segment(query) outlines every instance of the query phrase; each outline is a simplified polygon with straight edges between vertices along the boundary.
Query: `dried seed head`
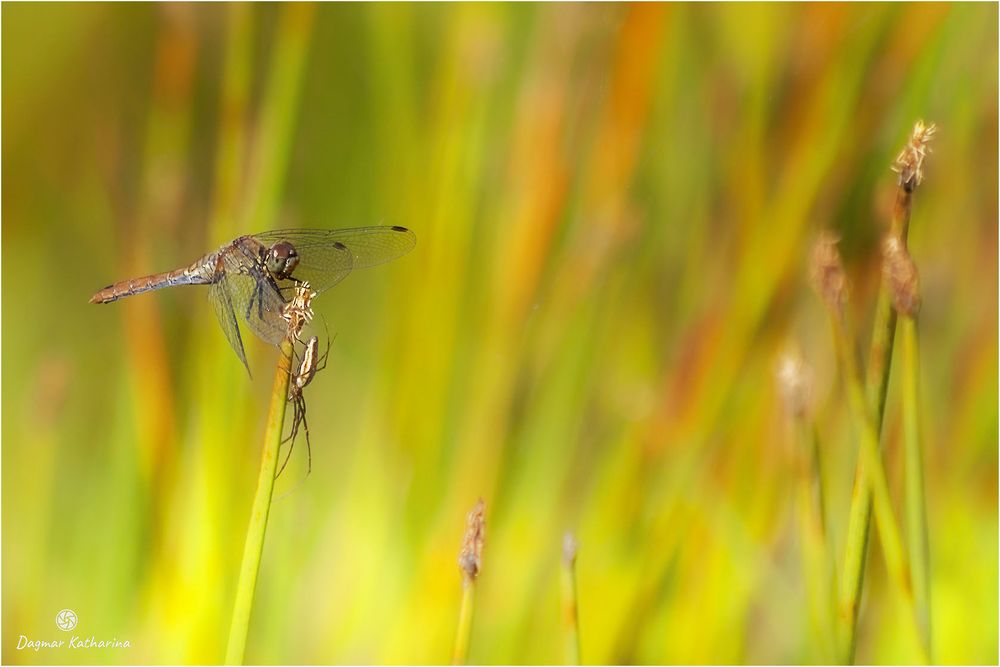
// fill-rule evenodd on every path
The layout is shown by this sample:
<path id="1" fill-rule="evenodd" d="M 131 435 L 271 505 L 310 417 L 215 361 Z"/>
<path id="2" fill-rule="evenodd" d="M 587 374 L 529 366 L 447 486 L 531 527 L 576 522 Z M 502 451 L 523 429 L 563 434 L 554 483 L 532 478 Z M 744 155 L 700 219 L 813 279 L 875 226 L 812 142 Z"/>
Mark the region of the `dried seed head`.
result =
<path id="1" fill-rule="evenodd" d="M 458 561 L 459 567 L 463 574 L 463 581 L 467 584 L 475 580 L 481 570 L 482 560 L 482 554 L 485 538 L 485 503 L 481 497 L 467 516 L 467 525 Z"/>
<path id="2" fill-rule="evenodd" d="M 812 389 L 812 370 L 802 359 L 797 352 L 789 352 L 784 354 L 779 361 L 777 373 L 778 386 L 787 411 L 793 418 L 801 418 L 806 415 Z"/>
<path id="3" fill-rule="evenodd" d="M 575 563 L 578 547 L 578 542 L 572 532 L 565 532 L 563 539 L 563 561 L 566 566 L 572 567 Z"/>
<path id="4" fill-rule="evenodd" d="M 898 236 L 888 235 L 883 242 L 883 274 L 888 286 L 897 312 L 910 317 L 915 317 L 920 310 L 919 277 L 917 268 L 904 243 Z"/>
<path id="5" fill-rule="evenodd" d="M 813 286 L 833 313 L 839 317 L 842 312 L 842 308 L 847 299 L 848 291 L 847 280 L 838 248 L 839 238 L 828 231 L 823 231 L 817 240 L 812 251 L 811 266 L 811 278 Z"/>
<path id="6" fill-rule="evenodd" d="M 899 185 L 909 191 L 913 190 L 923 181 L 923 174 L 922 167 L 924 158 L 931 151 L 928 145 L 936 133 L 937 129 L 934 123 L 925 126 L 923 121 L 917 121 L 910 139 L 896 158 L 892 166 L 893 171 L 899 173 Z"/>

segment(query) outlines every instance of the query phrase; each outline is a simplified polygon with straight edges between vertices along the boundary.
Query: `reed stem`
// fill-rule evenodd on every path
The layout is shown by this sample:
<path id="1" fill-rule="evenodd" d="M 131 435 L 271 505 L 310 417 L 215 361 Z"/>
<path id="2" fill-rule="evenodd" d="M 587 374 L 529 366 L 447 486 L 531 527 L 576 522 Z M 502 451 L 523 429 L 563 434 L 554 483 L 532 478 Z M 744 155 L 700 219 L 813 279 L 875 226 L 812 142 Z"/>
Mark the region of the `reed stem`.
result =
<path id="1" fill-rule="evenodd" d="M 905 315 L 901 322 L 902 350 L 902 406 L 904 426 L 905 498 L 908 550 L 912 561 L 913 582 L 918 624 L 927 652 L 931 655 L 930 580 L 929 563 L 929 543 L 926 513 L 923 454 L 919 421 L 919 395 L 918 391 L 919 353 L 916 319 Z"/>
<path id="2" fill-rule="evenodd" d="M 242 665 L 244 655 L 257 578 L 259 570 L 272 495 L 286 407 L 292 355 L 292 341 L 287 337 L 280 346 L 280 354 L 276 368 L 268 417 L 265 429 L 259 476 L 246 537 L 226 655 L 226 665 Z"/>
<path id="3" fill-rule="evenodd" d="M 452 665 L 462 665 L 466 664 L 470 642 L 474 606 L 476 582 L 472 580 L 463 580 L 463 593 L 461 603 L 458 626 L 453 654 Z"/>
<path id="4" fill-rule="evenodd" d="M 800 527 L 802 534 L 804 567 L 812 617 L 819 636 L 819 657 L 822 662 L 832 661 L 836 653 L 834 608 L 837 595 L 837 587 L 833 555 L 827 533 L 825 501 L 823 490 L 819 438 L 815 428 L 806 416 L 802 415 L 795 419 L 796 438 L 800 457 L 799 476 Z"/>
<path id="5" fill-rule="evenodd" d="M 868 475 L 864 458 L 860 458 L 857 463 L 854 489 L 849 514 L 847 541 L 842 587 L 842 593 L 850 598 L 843 600 L 852 614 L 850 621 L 853 627 L 857 621 L 857 604 L 863 585 L 872 507 L 871 489 L 864 482 Z M 867 402 L 877 435 L 881 434 L 895 335 L 897 318 L 888 289 L 883 285 L 879 291 L 874 319 L 873 332 L 867 370 Z M 909 224 L 912 196 L 912 192 L 901 185 L 898 190 L 890 231 L 904 240 Z M 853 661 L 853 645 L 849 657 Z"/>
<path id="6" fill-rule="evenodd" d="M 876 522 L 889 575 L 899 586 L 909 606 L 913 609 L 913 595 L 909 569 L 892 506 L 887 479 L 878 446 L 878 437 L 873 418 L 869 413 L 853 341 L 850 336 L 845 305 L 848 297 L 847 279 L 837 245 L 837 239 L 828 233 L 823 233 L 814 246 L 811 268 L 814 287 L 827 305 L 839 370 L 845 386 L 851 414 L 860 443 L 859 461 L 863 461 L 864 477 L 855 481 L 855 502 L 858 489 L 870 488 Z M 842 585 L 839 621 L 842 654 L 845 661 L 853 661 L 856 639 L 856 625 L 858 598 L 854 581 L 845 576 Z M 863 530 L 848 533 L 847 566 L 861 569 L 863 565 L 867 527 Z M 858 504 L 853 502 L 852 510 L 858 509 Z"/>
<path id="7" fill-rule="evenodd" d="M 576 539 L 570 532 L 564 536 L 562 565 L 560 573 L 565 631 L 565 654 L 566 664 L 573 665 L 581 665 L 581 657 L 577 591 L 575 567 L 578 545 Z"/>
<path id="8" fill-rule="evenodd" d="M 847 646 L 845 657 L 848 662 L 854 662 L 858 606 L 863 586 L 872 511 L 872 491 L 866 481 L 869 476 L 866 457 L 860 457 L 857 463 L 846 541 L 846 550 L 841 585 L 841 609 Z M 868 361 L 865 398 L 880 459 L 880 440 L 896 330 L 897 318 L 890 289 L 883 283 L 880 288 L 874 317 L 873 332 Z M 893 170 L 900 174 L 888 236 L 898 239 L 905 246 L 911 217 L 913 194 L 923 178 L 922 168 L 924 159 L 928 151 L 927 145 L 936 132 L 935 124 L 925 125 L 917 121 L 909 141 L 893 164 Z"/>
<path id="9" fill-rule="evenodd" d="M 860 455 L 867 478 L 860 480 L 860 486 L 869 488 L 877 527 L 887 569 L 891 578 L 895 580 L 908 606 L 912 611 L 911 618 L 917 623 L 916 609 L 909 565 L 892 505 L 885 469 L 881 457 L 873 418 L 869 416 L 853 346 L 847 334 L 841 318 L 832 317 L 834 337 L 850 406 L 860 441 Z M 841 615 L 847 626 L 844 648 L 844 660 L 852 663 L 856 646 L 856 624 L 858 600 L 848 582 L 842 586 Z M 861 562 L 859 566 L 863 566 L 864 544 L 848 543 L 848 553 L 860 553 Z M 921 662 L 927 662 L 926 646 L 921 640 L 919 646 Z"/>
<path id="10" fill-rule="evenodd" d="M 818 661 L 830 662 L 837 653 L 835 614 L 837 590 L 833 555 L 827 534 L 826 515 L 819 437 L 811 418 L 809 406 L 812 383 L 812 373 L 795 348 L 783 355 L 777 369 L 777 382 L 789 420 L 795 446 L 792 457 L 798 489 L 798 515 L 801 538 L 802 570 L 807 592 L 808 610 L 818 640 L 813 643 Z"/>

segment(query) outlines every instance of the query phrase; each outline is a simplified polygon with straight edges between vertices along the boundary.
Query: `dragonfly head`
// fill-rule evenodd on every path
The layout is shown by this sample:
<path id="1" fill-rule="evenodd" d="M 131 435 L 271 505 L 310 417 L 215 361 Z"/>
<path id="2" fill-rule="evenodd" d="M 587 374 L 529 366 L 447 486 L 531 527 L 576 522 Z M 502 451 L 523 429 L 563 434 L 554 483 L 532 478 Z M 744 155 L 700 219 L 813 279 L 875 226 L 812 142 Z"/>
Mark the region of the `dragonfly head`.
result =
<path id="1" fill-rule="evenodd" d="M 268 250 L 265 262 L 269 272 L 277 279 L 290 278 L 299 262 L 299 255 L 291 243 L 284 241 L 280 241 L 272 245 Z"/>

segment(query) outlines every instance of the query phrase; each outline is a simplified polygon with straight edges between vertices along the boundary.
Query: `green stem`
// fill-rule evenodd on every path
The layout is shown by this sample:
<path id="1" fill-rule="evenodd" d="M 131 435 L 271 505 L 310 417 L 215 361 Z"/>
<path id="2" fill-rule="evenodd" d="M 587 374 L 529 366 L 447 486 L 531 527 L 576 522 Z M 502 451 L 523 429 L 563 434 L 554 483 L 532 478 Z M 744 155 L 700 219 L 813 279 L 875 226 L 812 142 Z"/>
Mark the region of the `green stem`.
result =
<path id="1" fill-rule="evenodd" d="M 564 557 L 560 575 L 562 593 L 565 628 L 565 657 L 568 665 L 581 665 L 581 659 L 577 591 L 575 569 L 575 553 L 572 558 Z"/>
<path id="2" fill-rule="evenodd" d="M 470 642 L 474 605 L 476 581 L 474 578 L 463 578 L 463 593 L 460 610 L 458 629 L 456 635 L 452 665 L 462 665 L 466 664 Z"/>
<path id="3" fill-rule="evenodd" d="M 852 414 L 860 441 L 860 459 L 864 463 L 860 467 L 867 477 L 856 481 L 855 489 L 866 487 L 870 489 L 876 524 L 888 572 L 898 585 L 909 607 L 915 611 L 913 593 L 908 562 L 893 509 L 886 475 L 878 445 L 878 438 L 873 418 L 869 417 L 868 409 L 853 346 L 847 334 L 843 319 L 834 313 L 832 317 L 835 344 Z M 850 621 L 845 639 L 845 661 L 852 662 L 855 644 L 854 620 L 857 614 L 857 600 L 846 578 L 842 588 L 841 614 L 844 621 Z M 860 552 L 863 565 L 864 545 L 848 543 L 848 553 Z M 912 618 L 916 621 L 915 612 Z"/>
<path id="4" fill-rule="evenodd" d="M 835 626 L 832 611 L 835 607 L 836 593 L 836 579 L 830 543 L 827 534 L 819 441 L 818 434 L 804 415 L 795 417 L 796 438 L 799 445 L 799 479 L 800 529 L 802 533 L 803 560 L 810 610 L 819 639 L 819 657 L 822 662 L 830 662 L 836 653 L 834 637 Z"/>
<path id="5" fill-rule="evenodd" d="M 901 325 L 903 362 L 902 367 L 902 407 L 904 424 L 905 496 L 908 548 L 912 561 L 914 593 L 921 636 L 929 654 L 931 647 L 929 549 L 923 467 L 923 455 L 919 424 L 918 387 L 919 351 L 916 322 L 913 317 L 902 317 Z"/>
<path id="6" fill-rule="evenodd" d="M 285 414 L 292 353 L 292 341 L 286 337 L 280 347 L 280 354 L 275 373 L 270 406 L 264 437 L 259 477 L 246 537 L 226 655 L 226 665 L 242 665 L 257 578 L 259 570 L 272 495 Z"/>
<path id="7" fill-rule="evenodd" d="M 866 481 L 869 475 L 864 455 L 857 462 L 847 533 L 844 566 L 841 584 L 841 610 L 846 662 L 854 662 L 857 616 L 863 584 L 872 510 L 872 492 Z M 879 292 L 874 319 L 873 332 L 867 371 L 867 407 L 873 423 L 877 449 L 879 445 L 892 358 L 897 318 L 889 291 L 883 283 Z M 899 185 L 889 232 L 905 242 L 908 230 L 912 205 L 912 189 Z"/>

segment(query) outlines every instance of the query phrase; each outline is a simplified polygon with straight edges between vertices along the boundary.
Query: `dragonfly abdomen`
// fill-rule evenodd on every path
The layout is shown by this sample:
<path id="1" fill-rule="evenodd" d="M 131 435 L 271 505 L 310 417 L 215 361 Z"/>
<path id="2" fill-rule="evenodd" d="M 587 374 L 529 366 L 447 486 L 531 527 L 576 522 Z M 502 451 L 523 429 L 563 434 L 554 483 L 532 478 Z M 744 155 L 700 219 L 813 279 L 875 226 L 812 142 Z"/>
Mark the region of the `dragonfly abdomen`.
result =
<path id="1" fill-rule="evenodd" d="M 125 297 L 144 292 L 177 285 L 204 284 L 212 282 L 190 267 L 186 267 L 177 270 L 150 275 L 117 282 L 100 290 L 90 299 L 90 303 L 109 303 Z"/>

